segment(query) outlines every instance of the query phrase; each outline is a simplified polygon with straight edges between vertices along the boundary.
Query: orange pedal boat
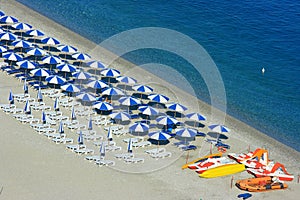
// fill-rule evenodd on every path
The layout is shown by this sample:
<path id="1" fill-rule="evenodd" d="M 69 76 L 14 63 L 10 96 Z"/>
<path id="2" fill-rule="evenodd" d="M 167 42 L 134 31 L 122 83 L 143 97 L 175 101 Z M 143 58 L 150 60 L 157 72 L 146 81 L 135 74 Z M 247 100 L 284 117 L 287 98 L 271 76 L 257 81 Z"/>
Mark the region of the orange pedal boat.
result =
<path id="1" fill-rule="evenodd" d="M 270 177 L 263 177 L 259 178 L 254 178 L 239 180 L 236 182 L 236 186 L 241 189 L 244 190 L 251 192 L 261 192 L 265 191 L 278 190 L 285 189 L 289 186 L 288 185 L 282 182 L 272 181 L 272 178 Z"/>

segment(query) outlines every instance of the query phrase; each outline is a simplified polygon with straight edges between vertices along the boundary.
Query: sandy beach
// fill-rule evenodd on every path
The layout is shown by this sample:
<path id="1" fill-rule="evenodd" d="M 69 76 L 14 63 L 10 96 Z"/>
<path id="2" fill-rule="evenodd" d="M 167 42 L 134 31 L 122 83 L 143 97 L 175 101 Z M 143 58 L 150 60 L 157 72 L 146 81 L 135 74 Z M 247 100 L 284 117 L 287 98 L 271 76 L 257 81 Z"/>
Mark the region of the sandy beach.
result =
<path id="1" fill-rule="evenodd" d="M 155 147 L 149 147 L 133 150 L 139 155 L 145 158 L 145 163 L 126 164 L 121 161 L 116 160 L 116 166 L 111 168 L 107 167 L 99 167 L 89 162 L 84 160 L 84 155 L 77 155 L 67 150 L 64 144 L 56 144 L 41 135 L 37 134 L 28 124 L 22 124 L 9 115 L 1 111 L 0 116 L 1 132 L 0 149 L 0 198 L 7 199 L 138 199 L 237 199 L 237 195 L 245 192 L 230 186 L 232 176 L 211 179 L 203 179 L 198 177 L 196 173 L 190 170 L 181 170 L 181 166 L 186 163 L 186 153 L 169 144 L 165 147 L 172 153 L 172 157 L 161 160 L 156 160 L 146 156 L 144 151 Z M 266 147 L 270 153 L 270 159 L 284 164 L 288 171 L 295 176 L 294 181 L 288 183 L 288 189 L 284 191 L 275 191 L 259 193 L 254 193 L 252 199 L 297 199 L 300 194 L 300 185 L 297 181 L 300 170 L 300 153 L 260 132 L 244 123 L 226 114 L 225 125 L 230 128 L 229 139 L 225 142 L 231 145 L 229 152 L 239 153 L 247 151 L 250 144 L 251 151 L 259 147 Z M 88 40 L 32 10 L 15 1 L 1 1 L 0 9 L 7 15 L 15 16 L 21 21 L 31 24 L 35 28 L 41 30 L 48 36 L 56 37 L 62 43 L 77 47 L 79 52 L 91 53 L 93 60 L 100 60 L 105 63 L 112 55 L 111 53 Z M 119 59 L 113 66 L 123 74 L 134 77 L 140 83 L 144 83 L 154 88 L 155 92 L 163 94 L 188 107 L 189 111 L 199 112 L 206 116 L 208 120 L 203 123 L 209 125 L 215 122 L 211 117 L 212 110 L 210 106 L 167 82 L 123 59 Z M 10 88 L 15 94 L 22 93 L 22 83 L 0 71 L 0 104 L 6 104 Z M 209 153 L 210 145 L 202 137 L 193 142 L 199 149 L 190 152 L 189 161 Z M 129 135 L 113 138 L 122 147 L 122 151 L 126 152 L 126 144 L 121 141 Z M 241 173 L 233 175 L 234 180 L 252 177 L 246 171 Z M 66 128 L 66 134 L 76 142 L 77 135 Z M 102 135 L 107 135 L 103 127 L 94 126 L 94 129 Z M 53 106 L 53 99 L 45 97 L 44 101 L 48 105 Z M 89 147 L 98 154 L 99 148 L 88 142 Z M 61 107 L 62 112 L 69 116 L 71 111 Z M 81 117 L 79 121 L 86 125 L 88 119 Z M 113 153 L 107 152 L 107 157 L 113 161 Z M 36 91 L 30 89 L 31 96 L 36 98 Z M 41 112 L 32 112 L 37 118 L 41 117 Z M 201 131 L 205 133 L 209 132 L 207 125 Z M 23 108 L 24 103 L 16 103 L 17 107 Z M 212 152 L 218 152 L 215 147 Z M 221 112 L 214 109 L 213 112 Z"/>

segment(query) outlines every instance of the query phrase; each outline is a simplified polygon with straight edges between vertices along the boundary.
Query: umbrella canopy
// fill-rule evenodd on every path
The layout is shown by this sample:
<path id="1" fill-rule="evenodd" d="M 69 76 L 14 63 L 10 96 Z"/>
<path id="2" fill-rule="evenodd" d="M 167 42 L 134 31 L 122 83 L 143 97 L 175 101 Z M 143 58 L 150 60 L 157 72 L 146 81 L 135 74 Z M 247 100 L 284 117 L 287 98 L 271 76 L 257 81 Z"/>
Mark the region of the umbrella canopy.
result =
<path id="1" fill-rule="evenodd" d="M 107 68 L 103 70 L 102 69 L 101 73 L 103 76 L 110 77 L 116 77 L 120 75 L 120 71 L 119 71 L 115 69 L 109 68 Z"/>
<path id="2" fill-rule="evenodd" d="M 108 87 L 109 87 L 106 83 L 100 80 L 92 80 L 94 81 L 90 81 L 88 84 L 89 87 L 96 89 L 102 89 Z"/>
<path id="3" fill-rule="evenodd" d="M 56 48 L 63 52 L 68 53 L 76 53 L 77 51 L 78 50 L 74 47 L 69 45 L 60 45 Z"/>
<path id="4" fill-rule="evenodd" d="M 20 61 L 16 63 L 19 67 L 26 69 L 35 69 L 37 65 L 37 64 L 28 60 L 22 60 L 24 61 Z"/>
<path id="5" fill-rule="evenodd" d="M 17 36 L 9 32 L 4 32 L 0 33 L 0 40 L 3 40 L 12 41 L 17 39 Z"/>
<path id="6" fill-rule="evenodd" d="M 57 56 L 49 55 L 51 56 L 46 56 L 42 58 L 42 62 L 46 64 L 58 64 L 62 62 L 60 58 Z"/>
<path id="7" fill-rule="evenodd" d="M 218 124 L 215 124 L 208 126 L 211 130 L 211 131 L 219 133 L 225 133 L 230 131 L 228 128 L 223 125 Z"/>
<path id="8" fill-rule="evenodd" d="M 78 87 L 73 84 L 68 84 L 70 83 L 66 84 L 62 86 L 61 87 L 62 90 L 73 93 L 79 92 L 80 90 Z"/>
<path id="9" fill-rule="evenodd" d="M 20 55 L 16 53 L 12 52 L 6 52 L 2 54 L 2 57 L 8 60 L 13 61 L 19 61 L 23 60 L 23 57 Z"/>
<path id="10" fill-rule="evenodd" d="M 156 109 L 150 106 L 140 106 L 138 109 L 140 110 L 142 114 L 150 116 L 154 115 L 158 115 L 159 113 L 160 112 Z"/>
<path id="11" fill-rule="evenodd" d="M 91 74 L 86 72 L 80 71 L 81 72 L 77 72 L 73 73 L 73 77 L 78 80 L 83 80 L 90 79 L 92 77 Z"/>
<path id="12" fill-rule="evenodd" d="M 72 106 L 71 116 L 71 120 L 76 120 L 76 116 L 74 108 L 74 106 Z"/>
<path id="13" fill-rule="evenodd" d="M 6 15 L 5 14 L 4 12 L 0 10 L 0 15 L 1 17 Z"/>
<path id="14" fill-rule="evenodd" d="M 141 104 L 141 101 L 133 97 L 121 97 L 119 100 L 119 101 L 121 105 L 132 106 Z"/>
<path id="15" fill-rule="evenodd" d="M 14 99 L 12 91 L 10 89 L 10 91 L 9 95 L 8 100 L 10 104 L 14 104 Z"/>
<path id="16" fill-rule="evenodd" d="M 33 48 L 28 50 L 25 52 L 29 55 L 38 56 L 42 56 L 47 55 L 46 51 L 42 50 L 44 49 L 37 48 Z"/>
<path id="17" fill-rule="evenodd" d="M 135 122 L 135 123 L 129 126 L 129 131 L 132 132 L 145 132 L 149 130 L 149 125 L 145 123 L 139 122 Z"/>
<path id="18" fill-rule="evenodd" d="M 121 90 L 115 87 L 108 87 L 110 88 L 106 88 L 102 93 L 102 95 L 125 95 L 125 93 Z"/>
<path id="19" fill-rule="evenodd" d="M 31 36 L 40 37 L 45 35 L 42 31 L 33 29 L 34 30 L 29 30 L 25 32 L 26 34 Z"/>
<path id="20" fill-rule="evenodd" d="M 95 108 L 102 111 L 108 111 L 113 110 L 113 106 L 109 103 L 105 102 L 96 102 L 93 106 L 93 108 Z"/>
<path id="21" fill-rule="evenodd" d="M 24 31 L 31 30 L 32 26 L 26 23 L 18 22 L 20 23 L 17 23 L 11 26 L 13 27 L 13 28 Z"/>
<path id="22" fill-rule="evenodd" d="M 159 116 L 161 117 L 157 117 L 156 120 L 158 124 L 165 125 L 177 124 L 178 122 L 175 118 L 168 116 Z"/>
<path id="23" fill-rule="evenodd" d="M 153 89 L 151 87 L 144 85 L 138 84 L 140 85 L 136 85 L 132 87 L 134 90 L 142 93 L 148 93 L 153 92 Z"/>
<path id="24" fill-rule="evenodd" d="M 44 111 L 42 111 L 41 120 L 44 125 L 46 122 L 46 115 Z"/>
<path id="25" fill-rule="evenodd" d="M 115 112 L 111 114 L 110 115 L 111 118 L 116 120 L 127 121 L 131 119 L 131 116 L 126 112 Z"/>
<path id="26" fill-rule="evenodd" d="M 206 120 L 206 117 L 198 113 L 190 113 L 185 116 L 190 119 L 195 121 L 199 121 Z"/>
<path id="27" fill-rule="evenodd" d="M 173 104 L 168 104 L 167 107 L 168 109 L 173 110 L 177 112 L 182 112 L 188 109 L 184 106 L 178 103 L 171 103 Z"/>
<path id="28" fill-rule="evenodd" d="M 59 110 L 59 103 L 58 98 L 56 98 L 54 104 L 54 110 L 57 111 Z"/>
<path id="29" fill-rule="evenodd" d="M 32 47 L 32 44 L 29 42 L 22 40 L 16 40 L 10 44 L 13 44 L 11 45 L 15 47 L 28 48 Z"/>
<path id="30" fill-rule="evenodd" d="M 39 87 L 37 95 L 37 98 L 38 102 L 44 101 L 43 100 L 43 96 L 41 90 L 41 88 Z"/>
<path id="31" fill-rule="evenodd" d="M 30 105 L 28 100 L 27 99 L 24 107 L 24 113 L 27 114 L 31 114 L 31 110 Z"/>
<path id="32" fill-rule="evenodd" d="M 138 83 L 137 82 L 135 79 L 127 76 L 122 76 L 115 78 L 120 82 L 133 85 L 134 84 Z"/>
<path id="33" fill-rule="evenodd" d="M 85 102 L 89 102 L 96 101 L 96 97 L 94 95 L 87 93 L 82 93 L 76 96 L 79 100 L 80 99 Z"/>
<path id="34" fill-rule="evenodd" d="M 161 141 L 168 140 L 171 136 L 168 134 L 161 131 L 155 131 L 157 132 L 152 132 L 148 134 L 149 138 L 153 139 L 154 140 Z"/>
<path id="35" fill-rule="evenodd" d="M 7 48 L 6 48 L 2 46 L 0 46 L 0 53 L 3 53 L 7 51 Z"/>
<path id="36" fill-rule="evenodd" d="M 18 22 L 18 19 L 12 16 L 3 16 L 0 18 L 0 22 L 9 24 L 13 24 Z"/>
<path id="37" fill-rule="evenodd" d="M 57 65 L 56 68 L 57 69 L 60 71 L 65 72 L 71 72 L 71 73 L 76 71 L 76 67 L 73 65 L 65 63 L 64 63 Z"/>
<path id="38" fill-rule="evenodd" d="M 36 69 L 31 70 L 31 72 L 30 73 L 34 76 L 41 77 L 45 77 L 50 75 L 50 72 L 49 71 L 42 68 L 40 68 Z"/>
<path id="39" fill-rule="evenodd" d="M 45 80 L 49 83 L 51 84 L 62 85 L 66 82 L 66 79 L 63 78 L 59 76 L 55 75 L 50 75 L 52 76 L 48 76 Z"/>
<path id="40" fill-rule="evenodd" d="M 78 53 L 80 52 L 73 54 L 72 53 L 72 57 L 77 60 L 81 61 L 90 60 L 91 58 L 88 54 L 82 53 Z"/>
<path id="41" fill-rule="evenodd" d="M 63 134 L 64 132 L 63 124 L 61 120 L 60 122 L 58 130 L 58 133 Z"/>
<path id="42" fill-rule="evenodd" d="M 98 61 L 89 61 L 91 62 L 87 62 L 87 65 L 91 67 L 91 68 L 98 69 L 105 69 L 106 68 L 102 62 Z"/>
<path id="43" fill-rule="evenodd" d="M 61 43 L 56 39 L 52 37 L 46 37 L 42 39 L 41 42 L 48 45 L 54 45 L 52 46 L 57 45 Z"/>
<path id="44" fill-rule="evenodd" d="M 176 129 L 176 135 L 178 135 L 178 136 L 186 138 L 195 137 L 197 133 L 197 130 L 196 129 L 186 128 L 182 128 L 180 129 Z"/>

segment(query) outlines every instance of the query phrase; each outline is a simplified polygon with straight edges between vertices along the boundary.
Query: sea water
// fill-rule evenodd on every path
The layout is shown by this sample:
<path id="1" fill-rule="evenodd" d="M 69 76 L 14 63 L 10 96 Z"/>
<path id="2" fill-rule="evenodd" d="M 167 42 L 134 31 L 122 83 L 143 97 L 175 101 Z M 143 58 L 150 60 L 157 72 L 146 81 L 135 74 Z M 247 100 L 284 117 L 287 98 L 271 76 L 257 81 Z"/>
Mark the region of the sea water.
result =
<path id="1" fill-rule="evenodd" d="M 272 137 L 300 151 L 300 133 L 298 128 L 300 124 L 300 55 L 300 2 L 291 0 L 239 1 L 235 0 L 231 1 L 177 0 L 170 1 L 164 0 L 151 1 L 147 0 L 121 0 L 117 1 L 103 0 L 74 0 L 70 1 L 52 0 L 18 0 L 18 1 L 89 39 L 98 43 L 113 35 L 130 29 L 144 27 L 159 27 L 172 29 L 180 32 L 192 38 L 202 45 L 214 60 L 223 78 L 227 97 L 227 112 L 232 115 Z M 125 58 L 138 65 L 155 62 L 170 66 L 182 74 L 188 79 L 199 99 L 210 103 L 209 93 L 201 77 L 192 73 L 192 66 L 184 60 L 173 54 L 155 49 L 143 49 L 126 54 Z M 261 71 L 263 67 L 266 71 L 263 76 Z"/>

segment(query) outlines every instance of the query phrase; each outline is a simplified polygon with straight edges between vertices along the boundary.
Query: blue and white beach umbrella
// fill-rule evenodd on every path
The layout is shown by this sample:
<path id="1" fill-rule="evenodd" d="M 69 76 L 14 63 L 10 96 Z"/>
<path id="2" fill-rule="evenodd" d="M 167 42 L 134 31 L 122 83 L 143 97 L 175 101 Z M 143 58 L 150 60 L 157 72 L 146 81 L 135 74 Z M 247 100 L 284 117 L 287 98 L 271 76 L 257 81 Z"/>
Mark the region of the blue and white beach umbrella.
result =
<path id="1" fill-rule="evenodd" d="M 33 29 L 34 30 L 30 30 L 26 31 L 26 34 L 32 36 L 36 37 L 40 37 L 45 35 L 43 32 L 39 30 Z"/>
<path id="2" fill-rule="evenodd" d="M 63 85 L 66 81 L 67 80 L 57 75 L 51 75 L 47 77 L 45 78 L 47 79 L 45 79 L 48 83 L 58 85 Z"/>
<path id="3" fill-rule="evenodd" d="M 161 117 L 157 117 L 156 120 L 158 124 L 164 125 L 168 125 L 177 124 L 178 122 L 176 119 L 170 116 L 159 116 Z"/>
<path id="4" fill-rule="evenodd" d="M 119 71 L 115 69 L 109 68 L 107 68 L 103 70 L 102 69 L 101 73 L 103 76 L 110 77 L 116 77 L 120 75 L 120 71 Z"/>
<path id="5" fill-rule="evenodd" d="M 94 81 L 90 81 L 87 85 L 92 88 L 97 89 L 102 89 L 108 87 L 109 87 L 104 81 L 98 80 L 92 80 Z"/>
<path id="6" fill-rule="evenodd" d="M 115 112 L 111 114 L 110 113 L 110 117 L 113 119 L 123 121 L 127 121 L 131 119 L 130 113 L 129 115 L 127 112 Z"/>
<path id="7" fill-rule="evenodd" d="M 26 54 L 36 56 L 42 56 L 47 55 L 46 51 L 42 50 L 44 49 L 37 48 L 33 48 L 28 50 L 27 49 Z"/>
<path id="8" fill-rule="evenodd" d="M 229 129 L 223 125 L 218 124 L 214 124 L 209 126 L 208 126 L 211 130 L 211 131 L 219 133 L 223 133 L 230 132 L 230 129 Z"/>
<path id="9" fill-rule="evenodd" d="M 0 18 L 0 22 L 9 24 L 13 24 L 18 22 L 18 19 L 12 16 L 3 16 Z"/>
<path id="10" fill-rule="evenodd" d="M 24 113 L 27 114 L 31 114 L 31 110 L 29 101 L 27 99 L 24 107 Z"/>
<path id="11" fill-rule="evenodd" d="M 41 120 L 43 124 L 46 124 L 46 115 L 44 111 L 42 111 L 42 113 Z"/>
<path id="12" fill-rule="evenodd" d="M 7 51 L 7 48 L 3 47 L 5 46 L 0 46 L 0 53 L 3 53 Z"/>
<path id="13" fill-rule="evenodd" d="M 196 129 L 188 128 L 179 128 L 181 129 L 176 129 L 176 135 L 180 136 L 181 137 L 188 138 L 195 137 L 197 133 L 197 130 Z"/>
<path id="14" fill-rule="evenodd" d="M 15 47 L 25 48 L 29 48 L 33 46 L 32 45 L 30 42 L 23 40 L 16 40 L 12 42 L 11 45 Z"/>
<path id="15" fill-rule="evenodd" d="M 62 61 L 58 56 L 48 55 L 50 56 L 46 56 L 42 58 L 42 62 L 46 64 L 58 64 L 62 62 Z"/>
<path id="16" fill-rule="evenodd" d="M 78 80 L 83 80 L 90 79 L 92 77 L 90 73 L 81 71 L 73 73 L 73 77 Z"/>
<path id="17" fill-rule="evenodd" d="M 32 29 L 32 26 L 26 23 L 18 22 L 20 23 L 17 23 L 11 26 L 14 28 L 20 30 L 27 31 Z"/>
<path id="18" fill-rule="evenodd" d="M 140 111 L 141 111 L 141 113 L 145 115 L 151 116 L 155 115 L 154 116 L 159 114 L 159 111 L 156 109 L 150 106 L 141 106 L 137 109 Z"/>
<path id="19" fill-rule="evenodd" d="M 100 146 L 99 152 L 100 154 L 100 158 L 104 159 L 105 155 L 105 146 L 103 141 Z"/>
<path id="20" fill-rule="evenodd" d="M 72 106 L 71 115 L 71 120 L 76 120 L 77 119 L 76 116 L 74 108 L 74 106 Z"/>
<path id="21" fill-rule="evenodd" d="M 126 76 L 121 76 L 116 78 L 118 81 L 126 84 L 133 85 L 137 83 L 136 79 Z"/>
<path id="22" fill-rule="evenodd" d="M 58 98 L 56 98 L 54 104 L 54 109 L 55 111 L 59 111 L 59 103 Z"/>
<path id="23" fill-rule="evenodd" d="M 63 52 L 68 53 L 76 53 L 77 51 L 78 50 L 74 47 L 69 45 L 60 45 L 56 48 Z"/>
<path id="24" fill-rule="evenodd" d="M 128 153 L 132 153 L 132 140 L 130 137 L 128 144 L 127 151 Z"/>
<path id="25" fill-rule="evenodd" d="M 88 130 L 92 130 L 93 128 L 92 122 L 92 118 L 90 116 L 88 123 Z"/>
<path id="26" fill-rule="evenodd" d="M 77 60 L 81 61 L 90 60 L 91 58 L 88 54 L 82 53 L 78 53 L 80 52 L 73 54 L 72 53 L 72 57 Z"/>
<path id="27" fill-rule="evenodd" d="M 91 68 L 98 69 L 105 69 L 106 68 L 102 62 L 98 61 L 89 61 L 91 62 L 87 62 L 87 65 L 91 67 Z"/>
<path id="28" fill-rule="evenodd" d="M 27 94 L 28 93 L 28 89 L 27 80 L 26 79 L 24 80 L 23 89 L 24 93 Z"/>
<path id="29" fill-rule="evenodd" d="M 45 77 L 50 75 L 50 72 L 49 71 L 42 68 L 37 68 L 39 69 L 34 69 L 29 72 L 34 76 L 41 77 Z"/>
<path id="30" fill-rule="evenodd" d="M 60 71 L 65 72 L 71 72 L 71 73 L 76 71 L 76 67 L 73 65 L 65 63 L 64 63 L 57 65 L 56 68 L 57 69 Z"/>
<path id="31" fill-rule="evenodd" d="M 197 121 L 201 121 L 206 120 L 206 117 L 198 113 L 190 113 L 186 115 L 186 117 L 192 120 Z"/>
<path id="32" fill-rule="evenodd" d="M 87 93 L 82 93 L 76 96 L 79 100 L 80 99 L 85 102 L 91 102 L 96 101 L 96 97 L 94 95 Z"/>
<path id="33" fill-rule="evenodd" d="M 112 141 L 113 140 L 111 128 L 109 127 L 108 131 L 107 136 L 108 141 Z"/>
<path id="34" fill-rule="evenodd" d="M 38 102 L 42 102 L 43 100 L 43 96 L 41 90 L 41 88 L 39 87 L 37 95 L 37 98 Z"/>
<path id="35" fill-rule="evenodd" d="M 168 109 L 178 112 L 182 112 L 188 109 L 184 106 L 178 103 L 171 103 L 173 104 L 168 104 L 167 107 Z"/>
<path id="36" fill-rule="evenodd" d="M 109 103 L 105 102 L 96 102 L 93 106 L 93 108 L 97 109 L 101 111 L 108 111 L 113 110 L 113 106 Z"/>
<path id="37" fill-rule="evenodd" d="M 157 132 L 152 132 L 148 134 L 149 138 L 154 139 L 152 140 L 163 141 L 168 140 L 171 136 L 168 134 L 164 132 L 160 131 L 155 131 Z"/>
<path id="38" fill-rule="evenodd" d="M 141 104 L 141 101 L 133 97 L 121 97 L 119 100 L 119 101 L 121 105 L 132 106 Z"/>
<path id="39" fill-rule="evenodd" d="M 22 60 L 24 61 L 20 61 L 16 63 L 18 66 L 24 69 L 35 69 L 37 65 L 37 64 L 31 61 L 27 60 Z"/>
<path id="40" fill-rule="evenodd" d="M 5 13 L 4 12 L 0 10 L 0 17 L 5 16 Z"/>
<path id="41" fill-rule="evenodd" d="M 48 45 L 54 45 L 52 46 L 57 45 L 61 43 L 56 39 L 52 37 L 46 37 L 42 39 L 41 42 Z"/>
<path id="42" fill-rule="evenodd" d="M 84 141 L 82 132 L 80 129 L 79 135 L 77 140 L 79 145 L 83 145 Z"/>
<path id="43" fill-rule="evenodd" d="M 15 61 L 19 61 L 23 60 L 23 57 L 20 55 L 16 53 L 12 52 L 6 52 L 2 54 L 2 57 L 6 59 L 6 60 Z"/>
<path id="44" fill-rule="evenodd" d="M 135 122 L 135 123 L 129 126 L 129 131 L 132 132 L 138 132 L 142 133 L 148 131 L 149 129 L 149 125 L 145 123 L 139 122 Z"/>
<path id="45" fill-rule="evenodd" d="M 66 84 L 62 86 L 61 85 L 61 89 L 68 92 L 73 93 L 79 92 L 80 90 L 78 87 L 73 84 L 67 83 L 69 84 Z"/>
<path id="46" fill-rule="evenodd" d="M 63 134 L 64 132 L 63 123 L 61 120 L 58 128 L 58 133 Z"/>
<path id="47" fill-rule="evenodd" d="M 14 104 L 14 97 L 12 91 L 10 90 L 8 101 L 9 101 L 9 104 Z"/>
<path id="48" fill-rule="evenodd" d="M 148 93 L 153 92 L 153 89 L 151 87 L 144 85 L 138 84 L 140 85 L 136 85 L 131 88 L 134 89 L 136 91 L 143 93 Z"/>
<path id="49" fill-rule="evenodd" d="M 117 95 L 125 95 L 125 94 L 122 90 L 115 87 L 110 87 L 105 89 L 104 89 L 102 93 L 102 95 L 110 95 L 108 96 Z"/>
<path id="50" fill-rule="evenodd" d="M 17 39 L 17 36 L 9 32 L 3 32 L 1 33 L 0 34 L 0 40 L 13 41 Z"/>

